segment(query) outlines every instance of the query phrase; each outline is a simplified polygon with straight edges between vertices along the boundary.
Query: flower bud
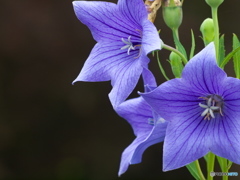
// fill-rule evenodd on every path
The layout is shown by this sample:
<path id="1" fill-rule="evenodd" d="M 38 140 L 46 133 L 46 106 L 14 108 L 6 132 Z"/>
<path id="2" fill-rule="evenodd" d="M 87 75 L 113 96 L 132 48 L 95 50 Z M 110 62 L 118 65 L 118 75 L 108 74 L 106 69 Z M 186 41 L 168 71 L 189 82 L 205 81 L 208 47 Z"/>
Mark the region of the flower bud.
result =
<path id="1" fill-rule="evenodd" d="M 205 46 L 207 46 L 210 42 L 214 41 L 214 26 L 213 19 L 209 18 L 208 18 L 204 20 L 200 27 L 200 31 L 202 32 L 202 35 Z"/>
<path id="2" fill-rule="evenodd" d="M 208 5 L 213 8 L 216 8 L 223 3 L 224 0 L 205 0 Z"/>
<path id="3" fill-rule="evenodd" d="M 163 11 L 162 9 L 163 14 L 163 18 L 167 26 L 171 29 L 178 29 L 182 22 L 182 15 L 183 17 L 182 8 L 182 2 L 179 0 L 165 0 L 163 4 Z"/>
<path id="4" fill-rule="evenodd" d="M 182 73 L 183 66 L 180 56 L 173 52 L 172 51 L 169 57 L 172 70 L 173 73 L 176 78 L 180 78 Z"/>

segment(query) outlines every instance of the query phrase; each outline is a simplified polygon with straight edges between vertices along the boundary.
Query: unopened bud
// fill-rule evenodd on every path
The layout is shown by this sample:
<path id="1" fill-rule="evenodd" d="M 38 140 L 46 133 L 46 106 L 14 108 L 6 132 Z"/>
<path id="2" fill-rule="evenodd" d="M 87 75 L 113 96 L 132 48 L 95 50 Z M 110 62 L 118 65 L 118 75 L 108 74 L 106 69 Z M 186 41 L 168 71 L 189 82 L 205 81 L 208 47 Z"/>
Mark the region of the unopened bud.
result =
<path id="1" fill-rule="evenodd" d="M 178 29 L 182 22 L 183 13 L 182 12 L 182 2 L 179 0 L 164 0 L 163 7 L 163 18 L 167 26 L 171 29 Z"/>
<path id="2" fill-rule="evenodd" d="M 173 52 L 172 51 L 169 57 L 172 70 L 173 73 L 176 78 L 180 78 L 182 73 L 183 66 L 180 56 Z"/>
<path id="3" fill-rule="evenodd" d="M 204 20 L 200 27 L 200 31 L 202 32 L 203 40 L 206 47 L 210 42 L 214 41 L 214 26 L 213 19 L 209 18 L 208 18 Z"/>
<path id="4" fill-rule="evenodd" d="M 208 5 L 213 8 L 216 8 L 223 3 L 224 0 L 205 0 Z"/>

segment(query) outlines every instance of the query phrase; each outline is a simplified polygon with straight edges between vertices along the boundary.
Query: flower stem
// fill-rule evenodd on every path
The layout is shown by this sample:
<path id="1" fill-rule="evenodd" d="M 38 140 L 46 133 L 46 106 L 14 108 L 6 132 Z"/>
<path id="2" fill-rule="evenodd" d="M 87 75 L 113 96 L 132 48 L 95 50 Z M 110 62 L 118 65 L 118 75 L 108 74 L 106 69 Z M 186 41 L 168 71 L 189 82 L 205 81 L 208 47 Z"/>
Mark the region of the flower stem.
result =
<path id="1" fill-rule="evenodd" d="M 178 28 L 176 29 L 172 29 L 172 31 L 176 36 L 179 41 L 179 35 Z M 177 47 L 176 46 L 176 48 L 177 48 Z"/>
<path id="2" fill-rule="evenodd" d="M 165 78 L 166 80 L 170 80 L 167 76 L 165 72 L 163 67 L 162 66 L 160 61 L 158 52 L 156 52 L 157 54 L 157 59 L 159 67 L 161 72 Z"/>
<path id="3" fill-rule="evenodd" d="M 219 31 L 218 16 L 218 7 L 211 7 L 212 15 L 212 17 L 214 25 L 214 41 L 216 53 L 217 64 L 219 65 L 219 58 L 218 60 L 219 52 Z"/>
<path id="4" fill-rule="evenodd" d="M 196 161 L 194 161 L 198 174 L 199 175 L 201 179 L 199 180 L 205 180 L 205 178 L 201 170 L 201 168 L 197 159 Z"/>
<path id="5" fill-rule="evenodd" d="M 165 44 L 163 44 L 162 47 L 163 48 L 170 51 L 174 52 L 179 55 L 184 63 L 185 64 L 187 64 L 187 60 L 181 52 L 174 48 Z"/>
<path id="6" fill-rule="evenodd" d="M 213 153 L 209 152 L 207 156 L 207 174 L 208 172 L 207 177 L 208 177 L 207 180 L 213 180 L 213 178 L 214 177 L 210 176 L 210 173 L 214 171 L 215 156 Z"/>

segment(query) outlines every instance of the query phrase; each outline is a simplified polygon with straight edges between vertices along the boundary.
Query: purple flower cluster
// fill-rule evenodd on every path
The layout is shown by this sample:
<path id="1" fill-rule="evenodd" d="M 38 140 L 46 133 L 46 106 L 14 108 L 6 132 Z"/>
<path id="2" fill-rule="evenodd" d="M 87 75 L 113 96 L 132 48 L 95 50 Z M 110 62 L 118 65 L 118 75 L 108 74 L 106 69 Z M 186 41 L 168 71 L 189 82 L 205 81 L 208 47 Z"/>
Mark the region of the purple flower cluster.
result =
<path id="1" fill-rule="evenodd" d="M 213 43 L 211 43 L 189 61 L 182 72 L 182 77 L 173 79 L 166 82 L 157 87 L 154 77 L 148 68 L 149 59 L 146 55 L 155 50 L 160 50 L 162 42 L 155 27 L 147 18 L 147 11 L 142 0 L 119 0 L 117 4 L 107 2 L 87 1 L 77 1 L 73 2 L 74 10 L 79 20 L 86 25 L 91 30 L 93 37 L 97 42 L 85 63 L 79 75 L 74 81 L 111 81 L 112 88 L 109 97 L 114 109 L 118 114 L 129 122 L 133 129 L 136 138 L 123 152 L 119 171 L 119 175 L 123 174 L 127 169 L 130 164 L 135 164 L 141 162 L 141 158 L 143 153 L 146 148 L 156 143 L 164 141 L 163 158 L 163 170 L 166 171 L 182 167 L 200 158 L 210 152 L 240 164 L 240 80 L 235 78 L 227 77 L 226 73 L 216 65 L 215 48 Z M 135 87 L 141 75 L 144 81 L 145 89 L 145 93 L 140 93 L 140 97 L 134 99 L 126 100 Z"/>

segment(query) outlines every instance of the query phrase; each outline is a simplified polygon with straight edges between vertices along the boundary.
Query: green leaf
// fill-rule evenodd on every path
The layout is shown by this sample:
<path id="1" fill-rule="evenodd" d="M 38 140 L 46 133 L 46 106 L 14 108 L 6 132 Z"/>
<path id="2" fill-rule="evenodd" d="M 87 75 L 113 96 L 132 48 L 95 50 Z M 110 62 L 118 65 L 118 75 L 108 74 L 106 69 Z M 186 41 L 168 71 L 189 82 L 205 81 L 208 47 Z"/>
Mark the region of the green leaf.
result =
<path id="1" fill-rule="evenodd" d="M 228 167 L 227 165 L 228 171 L 230 169 L 233 163 L 232 161 L 228 160 Z"/>
<path id="2" fill-rule="evenodd" d="M 239 80 L 240 76 L 240 53 L 239 51 L 237 52 L 233 55 L 234 71 L 235 69 L 236 78 L 238 78 Z M 240 43 L 238 38 L 234 33 L 233 35 L 233 50 L 240 46 Z"/>
<path id="3" fill-rule="evenodd" d="M 164 69 L 161 64 L 159 56 L 159 53 L 157 52 L 156 51 L 157 55 L 157 59 L 159 67 L 161 72 L 165 78 L 166 80 L 170 80 L 166 74 Z"/>
<path id="4" fill-rule="evenodd" d="M 216 156 L 219 164 L 222 171 L 223 172 L 227 172 L 228 171 L 227 166 L 227 159 L 217 156 Z"/>
<path id="5" fill-rule="evenodd" d="M 192 163 L 191 163 L 187 165 L 186 166 L 188 170 L 191 174 L 196 180 L 200 180 L 201 179 L 199 175 L 195 165 L 193 161 Z"/>
<path id="6" fill-rule="evenodd" d="M 221 64 L 223 61 L 225 56 L 225 52 L 224 39 L 224 34 L 220 37 L 219 42 L 219 58 L 218 56 L 219 60 L 219 64 Z"/>
<path id="7" fill-rule="evenodd" d="M 192 44 L 190 52 L 189 59 L 190 59 L 194 56 L 195 46 L 195 39 L 194 34 L 192 28 L 191 30 L 191 34 Z"/>
<path id="8" fill-rule="evenodd" d="M 175 33 L 173 33 L 173 37 L 175 45 L 176 45 L 176 49 L 182 53 L 186 59 L 188 59 L 187 56 L 186 50 L 185 49 L 181 43 L 178 39 Z"/>
<path id="9" fill-rule="evenodd" d="M 234 55 L 236 53 L 240 50 L 240 46 L 238 47 L 231 52 L 225 57 L 223 61 L 220 65 L 220 68 L 224 68 L 224 67 L 228 62 Z"/>

